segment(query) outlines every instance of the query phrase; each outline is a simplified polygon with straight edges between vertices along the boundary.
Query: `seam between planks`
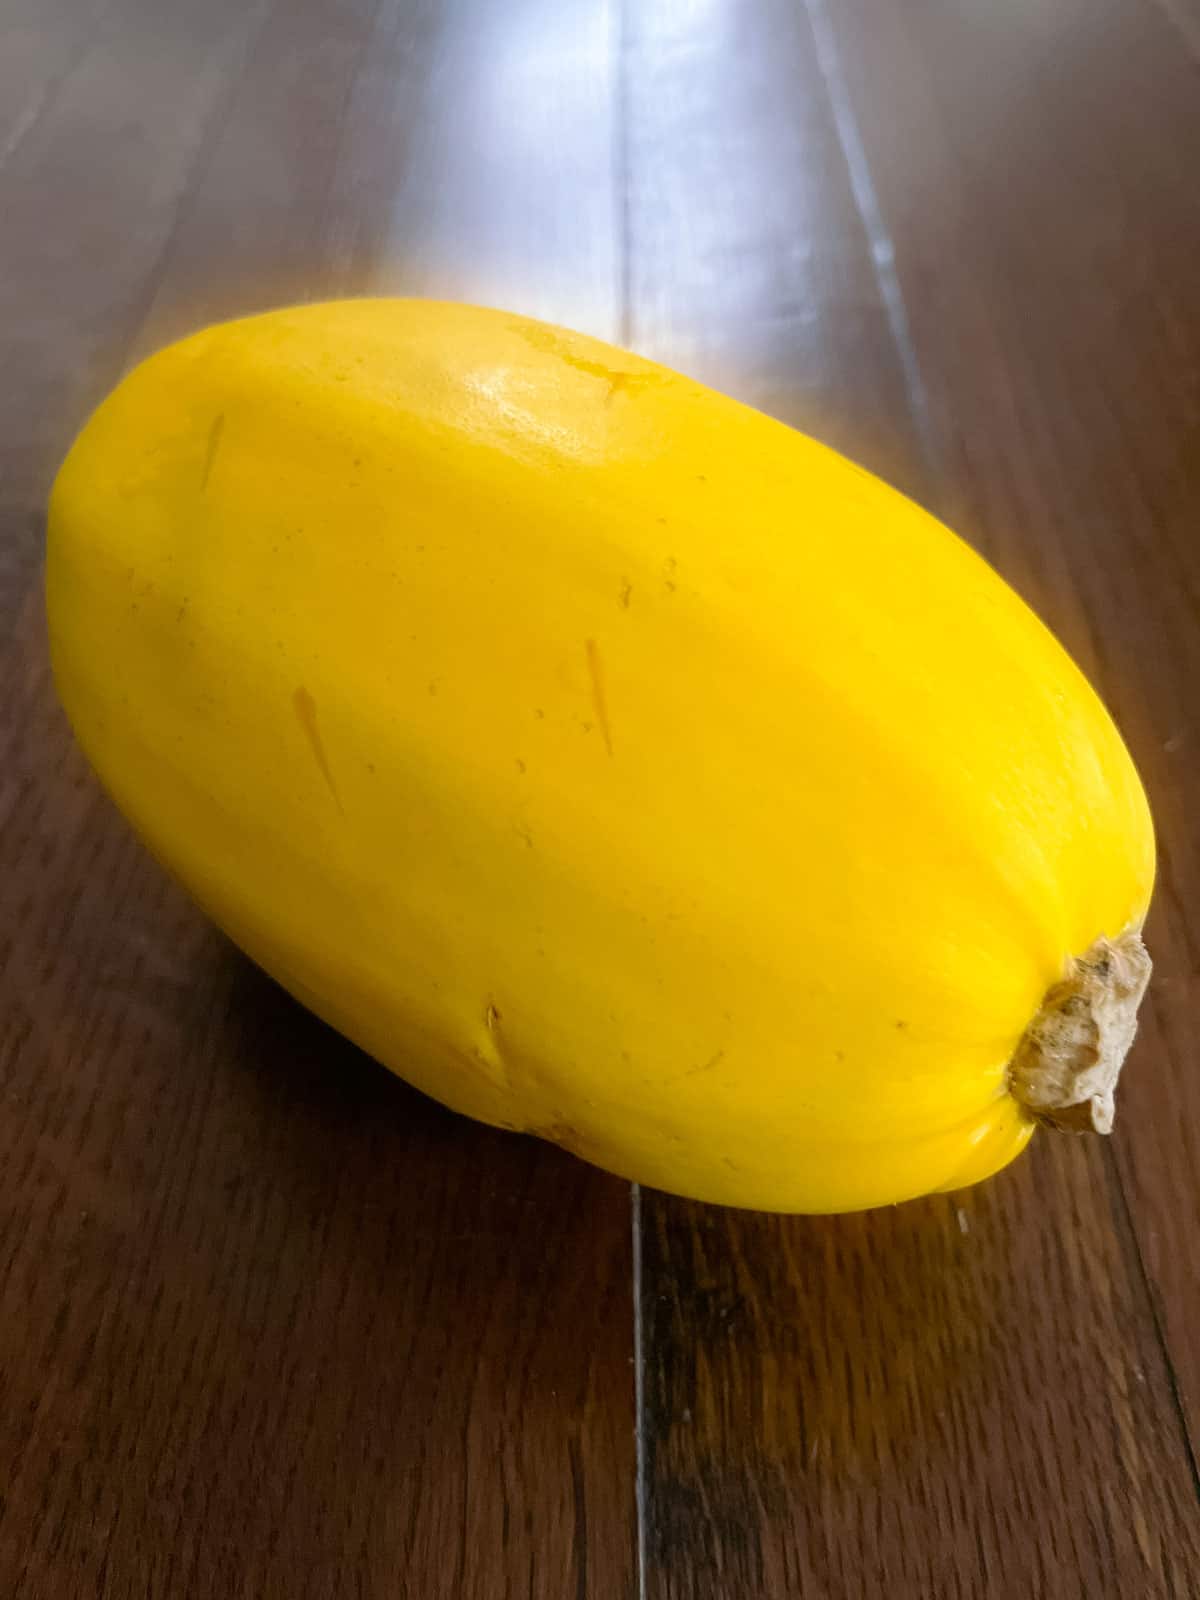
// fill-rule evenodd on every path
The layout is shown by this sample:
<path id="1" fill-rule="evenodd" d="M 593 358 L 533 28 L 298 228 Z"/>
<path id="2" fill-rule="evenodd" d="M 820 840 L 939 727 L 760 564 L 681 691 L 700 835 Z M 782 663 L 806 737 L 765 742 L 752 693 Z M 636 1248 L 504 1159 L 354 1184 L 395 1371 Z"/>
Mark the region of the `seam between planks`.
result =
<path id="1" fill-rule="evenodd" d="M 1193 1443 L 1188 1414 L 1169 1344 L 1159 1302 L 1140 1242 L 1126 1185 L 1111 1141 L 1105 1140 L 1102 1153 L 1111 1194 L 1110 1206 L 1129 1253 L 1145 1298 L 1156 1340 L 1162 1354 L 1169 1393 L 1178 1422 L 1190 1470 L 1195 1499 L 1200 1503 L 1200 1466 Z"/>
<path id="2" fill-rule="evenodd" d="M 882 212 L 841 60 L 826 0 L 802 0 L 813 41 L 815 56 L 850 182 L 852 194 L 865 233 L 878 288 L 900 364 L 912 414 L 926 466 L 938 480 L 942 454 L 934 429 L 927 387 L 922 372 L 895 263 L 894 244 Z"/>

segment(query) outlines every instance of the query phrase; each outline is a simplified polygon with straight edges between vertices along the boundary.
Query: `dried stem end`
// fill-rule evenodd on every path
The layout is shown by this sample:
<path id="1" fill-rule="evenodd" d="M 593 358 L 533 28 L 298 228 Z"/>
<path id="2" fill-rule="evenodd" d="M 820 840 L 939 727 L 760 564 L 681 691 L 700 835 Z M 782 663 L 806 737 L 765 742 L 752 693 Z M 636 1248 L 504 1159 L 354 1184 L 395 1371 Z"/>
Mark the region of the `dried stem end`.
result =
<path id="1" fill-rule="evenodd" d="M 1100 937 L 1084 956 L 1074 959 L 1064 979 L 1047 992 L 1040 1010 L 1018 1045 L 1009 1069 L 1009 1090 L 1033 1118 L 1062 1130 L 1109 1133 L 1113 1127 L 1115 1083 L 1136 1031 L 1137 1011 L 1150 977 L 1151 961 L 1139 932 L 1130 930 L 1112 941 Z"/>

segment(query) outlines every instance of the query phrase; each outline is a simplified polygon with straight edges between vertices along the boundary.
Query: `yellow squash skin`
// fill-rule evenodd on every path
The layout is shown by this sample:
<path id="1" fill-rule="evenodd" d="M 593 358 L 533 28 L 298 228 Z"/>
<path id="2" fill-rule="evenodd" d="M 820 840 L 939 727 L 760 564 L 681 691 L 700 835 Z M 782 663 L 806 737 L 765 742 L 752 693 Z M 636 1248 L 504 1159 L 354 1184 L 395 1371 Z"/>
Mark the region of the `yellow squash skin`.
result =
<path id="1" fill-rule="evenodd" d="M 102 404 L 72 449 L 53 491 L 47 582 L 53 661 L 61 696 L 87 755 L 145 842 L 243 949 L 310 1007 L 416 1086 L 472 1117 L 541 1134 L 616 1172 L 687 1196 L 757 1208 L 821 1212 L 866 1207 L 979 1180 L 1014 1158 L 1034 1126 L 1006 1088 L 1009 1058 L 1068 959 L 1142 921 L 1155 870 L 1148 806 L 1125 747 L 1099 700 L 1046 629 L 980 558 L 916 505 L 823 446 L 680 375 L 590 339 L 497 311 L 399 299 L 302 306 L 209 329 L 148 359 Z"/>

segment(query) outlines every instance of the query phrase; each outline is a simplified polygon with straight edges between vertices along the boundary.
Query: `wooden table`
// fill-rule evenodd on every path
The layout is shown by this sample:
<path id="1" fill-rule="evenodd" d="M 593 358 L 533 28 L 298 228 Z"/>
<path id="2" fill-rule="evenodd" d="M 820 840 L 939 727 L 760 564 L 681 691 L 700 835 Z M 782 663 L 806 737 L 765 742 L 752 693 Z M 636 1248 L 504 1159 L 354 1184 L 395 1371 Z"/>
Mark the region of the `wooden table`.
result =
<path id="1" fill-rule="evenodd" d="M 1200 1073 L 1200 829 L 1200 0 L 50 0 L 3 0 L 0 30 L 0 1594 L 18 1600 L 352 1600 L 820 1600 L 1200 1595 Z M 47 486 L 73 431 L 128 362 L 197 323 L 292 298 L 383 291 L 481 299 L 571 323 L 685 367 L 846 449 L 932 506 L 977 543 L 1060 634 L 1111 703 L 1146 778 L 1160 827 L 1161 877 L 1150 934 L 1158 971 L 1111 1142 L 1043 1136 L 1017 1166 L 979 1190 L 844 1220 L 782 1219 L 708 1209 L 629 1187 L 538 1143 L 471 1125 L 426 1102 L 315 1022 L 227 947 L 136 846 L 74 751 L 48 681 L 38 578 Z"/>

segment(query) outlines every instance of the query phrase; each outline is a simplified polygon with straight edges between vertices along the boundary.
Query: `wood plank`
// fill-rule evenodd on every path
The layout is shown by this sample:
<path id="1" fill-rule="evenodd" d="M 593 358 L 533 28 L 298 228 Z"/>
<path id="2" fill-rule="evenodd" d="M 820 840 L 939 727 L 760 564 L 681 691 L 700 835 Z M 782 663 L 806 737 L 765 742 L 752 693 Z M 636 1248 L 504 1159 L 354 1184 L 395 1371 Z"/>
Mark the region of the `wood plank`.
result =
<path id="1" fill-rule="evenodd" d="M 1200 1525 L 1186 1440 L 1124 1198 L 1101 1146 L 1042 1137 L 1014 1169 L 980 1190 L 853 1219 L 782 1219 L 708 1210 L 648 1193 L 642 1199 L 646 1592 L 653 1597 L 756 1596 L 1184 1595 L 1200 1583 Z M 1042 607 L 1077 646 L 1090 597 L 1062 551 L 1015 550 L 1000 534 L 1007 517 L 1050 520 L 1061 543 L 1070 524 L 1046 510 L 1057 466 L 1030 455 L 1029 434 L 1009 430 L 1007 366 L 989 340 L 997 282 L 973 270 L 992 229 L 1018 249 L 1028 232 L 1032 150 L 1003 162 L 1007 190 L 969 215 L 973 251 L 947 222 L 946 172 L 984 132 L 970 120 L 998 31 L 1038 27 L 1042 12 L 959 15 L 958 31 L 982 36 L 971 74 L 943 54 L 928 73 L 953 74 L 958 119 L 950 130 L 925 120 L 919 145 L 904 115 L 949 96 L 926 83 L 907 8 L 855 5 L 836 32 L 818 0 L 804 10 L 762 2 L 707 11 L 705 27 L 638 20 L 627 51 L 631 165 L 632 332 L 636 342 L 770 406 L 918 493 L 980 542 Z M 1063 408 L 1056 341 L 1074 306 L 1029 298 L 1029 344 L 1043 353 L 1042 399 Z M 998 166 L 1019 107 L 995 91 L 991 129 Z M 974 398 L 972 449 L 946 421 L 966 384 Z M 1028 92 L 1043 107 L 1069 70 L 1089 86 L 1088 71 L 1059 59 L 1056 79 Z M 872 67 L 849 81 L 833 48 Z M 920 8 L 932 37 L 950 6 Z M 1134 286 L 1117 274 L 1103 287 L 1119 297 Z M 1027 581 L 1049 569 L 1055 588 Z"/>
<path id="2" fill-rule="evenodd" d="M 434 7 L 427 4 L 400 5 L 373 0 L 301 0 L 276 10 L 265 23 L 214 148 L 204 182 L 194 193 L 135 341 L 133 356 L 139 358 L 206 323 L 286 304 L 363 291 L 367 284 L 363 250 L 374 250 L 385 237 L 411 166 L 413 128 L 423 115 L 424 86 L 441 39 Z M 361 248 L 347 255 L 341 241 L 347 229 L 357 231 Z M 367 182 L 347 180 L 347 168 L 369 175 Z"/>
<path id="3" fill-rule="evenodd" d="M 75 1594 L 279 1597 L 619 1597 L 634 1592 L 634 1459 L 629 1189 L 541 1144 L 467 1124 L 416 1095 L 317 1023 L 238 957 L 146 860 L 84 770 L 54 705 L 34 596 L 0 656 L 0 880 L 5 890 L 0 986 L 0 1590 L 36 1600 Z M 188 165 L 111 167 L 94 152 L 191 93 L 175 74 L 213 10 L 179 0 L 119 35 L 94 76 L 105 92 L 62 96 L 21 150 L 20 250 L 6 292 L 49 423 L 5 451 L 17 505 L 33 515 L 64 439 L 125 357 L 209 317 L 253 309 L 279 296 L 433 286 L 459 264 L 458 283 L 611 323 L 615 278 L 610 204 L 568 205 L 573 193 L 611 194 L 608 6 L 515 6 L 504 93 L 487 99 L 488 51 L 505 42 L 485 0 L 443 6 L 324 0 L 272 7 L 222 60 L 219 124 Z M 72 233 L 40 239 L 37 222 L 65 207 L 102 232 L 87 192 L 97 183 L 128 242 L 100 250 L 98 283 L 86 285 Z"/>
<path id="4" fill-rule="evenodd" d="M 557 321 L 611 340 L 619 333 L 619 219 L 614 177 L 616 126 L 614 55 L 618 45 L 617 0 L 511 0 L 500 8 L 477 0 L 454 0 L 425 87 L 406 181 L 371 277 L 375 292 L 404 292 L 492 305 Z"/>
<path id="5" fill-rule="evenodd" d="M 0 19 L 0 168 L 9 161 L 55 99 L 55 95 L 89 52 L 105 14 L 105 0 L 75 0 L 71 3 L 54 4 L 49 0 L 9 0 Z"/>
<path id="6" fill-rule="evenodd" d="M 1150 0 L 1151 4 L 1159 6 L 1168 20 L 1178 33 L 1181 45 L 1200 63 L 1200 3 L 1196 0 Z"/>
<path id="7" fill-rule="evenodd" d="M 7 157 L 0 161 L 0 369 L 6 377 L 0 392 L 0 643 L 7 637 L 40 561 L 44 503 L 54 469 L 87 413 L 115 379 L 144 310 L 149 284 L 167 245 L 264 12 L 265 1 L 218 0 L 189 14 L 187 28 L 154 0 L 115 0 L 100 13 L 80 1 L 74 42 L 67 7 L 52 5 L 44 13 L 50 41 L 35 49 L 39 12 L 28 18 L 16 58 L 38 74 L 7 134 Z"/>
<path id="8" fill-rule="evenodd" d="M 900 424 L 908 405 L 904 366 L 890 343 L 889 327 L 818 73 L 798 39 L 794 7 L 782 0 L 757 0 L 749 6 L 711 6 L 702 27 L 686 6 L 630 9 L 626 26 L 624 99 L 627 111 L 629 331 L 638 348 L 873 463 L 892 480 L 913 491 L 924 481 L 924 467 Z M 873 379 L 856 387 L 843 379 L 864 365 Z M 724 52 L 731 62 L 727 78 L 719 65 Z"/>
<path id="9" fill-rule="evenodd" d="M 1123 1083 L 1120 1123 L 1111 1150 L 1188 1416 L 1194 1453 L 1200 1445 L 1200 1253 L 1195 1192 L 1200 1163 L 1200 1088 L 1190 1067 L 1200 987 L 1200 851 L 1190 799 L 1200 780 L 1200 548 L 1195 531 L 1200 482 L 1200 111 L 1194 67 L 1159 9 L 1112 0 L 1096 5 L 1059 1 L 981 30 L 953 6 L 844 8 L 851 87 L 890 226 L 921 365 L 944 398 L 947 451 L 957 457 L 969 515 L 996 561 L 1064 638 L 1106 697 L 1130 743 L 1151 797 L 1159 835 L 1160 879 L 1148 934 L 1157 966 L 1142 1038 Z M 914 204 L 912 172 L 919 170 L 938 204 Z"/>
<path id="10" fill-rule="evenodd" d="M 615 134 L 612 63 L 616 34 L 609 0 L 579 0 L 560 6 L 529 0 L 496 9 L 473 0 L 399 5 L 372 0 L 303 0 L 273 18 L 263 33 L 207 180 L 172 244 L 171 267 L 136 343 L 140 354 L 203 322 L 283 303 L 354 293 L 407 294 L 499 305 L 613 338 L 618 330 L 618 219 L 612 169 Z M 347 81 L 334 107 L 329 86 Z"/>

